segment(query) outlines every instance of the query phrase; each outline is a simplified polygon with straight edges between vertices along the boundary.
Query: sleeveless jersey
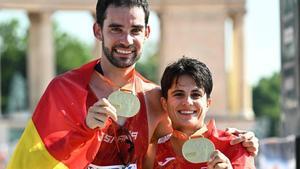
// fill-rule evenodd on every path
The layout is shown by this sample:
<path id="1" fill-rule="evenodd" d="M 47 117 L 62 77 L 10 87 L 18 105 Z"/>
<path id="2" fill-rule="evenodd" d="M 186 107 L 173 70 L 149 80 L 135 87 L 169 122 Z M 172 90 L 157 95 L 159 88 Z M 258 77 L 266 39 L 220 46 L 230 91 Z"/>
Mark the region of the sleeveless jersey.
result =
<path id="1" fill-rule="evenodd" d="M 213 142 L 215 148 L 222 152 L 231 162 L 234 169 L 255 169 L 254 163 L 254 159 L 253 158 L 241 144 L 230 145 L 230 141 L 234 138 L 234 136 L 217 129 L 213 120 L 212 120 L 207 124 L 208 131 L 203 134 L 203 136 Z M 170 136 L 166 139 L 165 137 L 163 141 L 160 140 L 158 144 L 155 162 L 153 167 L 156 169 L 207 169 L 207 163 L 201 163 L 196 164 L 188 161 L 182 156 L 176 154 L 172 147 Z"/>

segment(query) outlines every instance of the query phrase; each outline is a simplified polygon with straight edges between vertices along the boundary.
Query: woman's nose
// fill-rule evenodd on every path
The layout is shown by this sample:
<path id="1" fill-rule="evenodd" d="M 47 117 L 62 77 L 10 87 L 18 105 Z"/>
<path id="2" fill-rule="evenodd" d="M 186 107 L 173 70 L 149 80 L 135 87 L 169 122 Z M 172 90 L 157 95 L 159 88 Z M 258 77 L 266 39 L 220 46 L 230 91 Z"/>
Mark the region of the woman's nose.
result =
<path id="1" fill-rule="evenodd" d="M 193 105 L 193 99 L 191 97 L 187 97 L 185 98 L 183 103 L 185 104 L 183 105 Z"/>

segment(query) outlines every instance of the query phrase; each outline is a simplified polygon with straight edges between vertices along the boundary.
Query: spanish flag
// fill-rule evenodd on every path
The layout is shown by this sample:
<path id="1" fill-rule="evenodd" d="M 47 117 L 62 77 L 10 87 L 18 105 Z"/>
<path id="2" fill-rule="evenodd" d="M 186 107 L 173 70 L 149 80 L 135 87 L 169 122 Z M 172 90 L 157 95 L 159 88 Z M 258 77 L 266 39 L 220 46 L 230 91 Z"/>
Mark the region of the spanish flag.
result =
<path id="1" fill-rule="evenodd" d="M 99 148 L 101 143 L 98 138 L 101 134 L 101 131 L 96 129 L 94 130 L 88 128 L 85 123 L 85 117 L 87 113 L 86 102 L 88 84 L 95 65 L 100 61 L 93 61 L 77 69 L 73 70 L 59 76 L 52 80 L 38 104 L 20 139 L 15 151 L 8 165 L 8 169 L 83 169 L 93 160 Z"/>

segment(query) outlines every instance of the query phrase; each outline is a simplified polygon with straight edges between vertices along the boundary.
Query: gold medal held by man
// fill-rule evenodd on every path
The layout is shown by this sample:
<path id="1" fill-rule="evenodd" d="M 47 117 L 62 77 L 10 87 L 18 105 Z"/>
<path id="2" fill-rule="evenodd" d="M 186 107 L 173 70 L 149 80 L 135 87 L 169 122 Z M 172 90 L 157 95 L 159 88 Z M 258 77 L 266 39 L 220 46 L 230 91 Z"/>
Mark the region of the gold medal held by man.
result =
<path id="1" fill-rule="evenodd" d="M 127 117 L 131 117 L 136 115 L 140 108 L 140 104 L 139 100 L 135 94 L 134 96 L 134 94 L 122 91 L 116 91 L 112 93 L 111 93 L 108 98 L 109 102 L 116 108 L 116 112 L 118 116 Z"/>

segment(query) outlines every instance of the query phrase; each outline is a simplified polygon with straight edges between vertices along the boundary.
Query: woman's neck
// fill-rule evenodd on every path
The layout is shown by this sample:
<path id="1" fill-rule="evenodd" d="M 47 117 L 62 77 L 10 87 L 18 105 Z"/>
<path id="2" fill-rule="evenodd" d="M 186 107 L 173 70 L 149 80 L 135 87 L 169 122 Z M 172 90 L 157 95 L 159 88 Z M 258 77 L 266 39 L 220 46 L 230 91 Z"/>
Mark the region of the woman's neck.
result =
<path id="1" fill-rule="evenodd" d="M 206 126 L 207 125 L 203 125 L 200 129 L 194 130 L 184 130 L 184 132 L 179 130 L 174 129 L 173 134 L 171 138 L 171 142 L 173 147 L 174 152 L 178 155 L 182 155 L 182 147 L 186 140 L 191 139 L 189 138 L 199 137 L 203 137 L 203 134 L 208 130 Z"/>

